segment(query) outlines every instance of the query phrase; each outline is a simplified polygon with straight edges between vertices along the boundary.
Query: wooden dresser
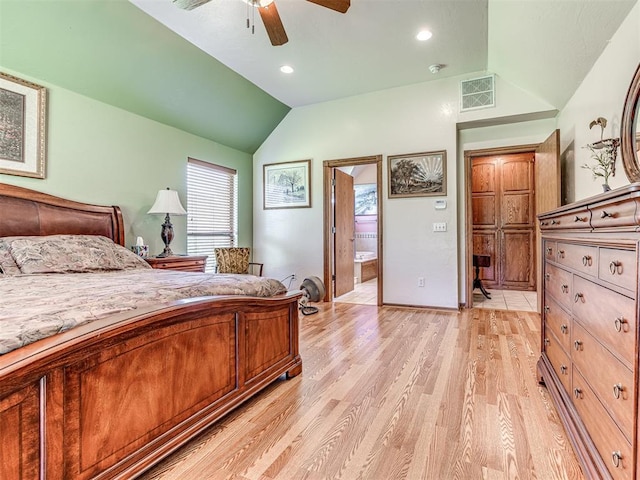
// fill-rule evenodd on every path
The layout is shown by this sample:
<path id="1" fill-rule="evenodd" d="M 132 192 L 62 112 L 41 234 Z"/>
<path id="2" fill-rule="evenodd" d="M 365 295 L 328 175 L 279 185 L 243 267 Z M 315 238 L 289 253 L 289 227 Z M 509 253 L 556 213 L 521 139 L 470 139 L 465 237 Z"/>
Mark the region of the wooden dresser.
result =
<path id="1" fill-rule="evenodd" d="M 638 452 L 638 303 L 638 247 L 640 239 L 640 184 L 636 183 L 539 215 L 542 236 L 543 270 L 542 354 L 538 364 L 539 373 L 550 393 L 588 478 L 640 479 Z"/>
<path id="2" fill-rule="evenodd" d="M 149 257 L 145 259 L 149 265 L 155 269 L 165 269 L 196 272 L 204 272 L 205 270 L 207 256 L 193 256 L 175 255 L 177 256 L 165 257 Z"/>

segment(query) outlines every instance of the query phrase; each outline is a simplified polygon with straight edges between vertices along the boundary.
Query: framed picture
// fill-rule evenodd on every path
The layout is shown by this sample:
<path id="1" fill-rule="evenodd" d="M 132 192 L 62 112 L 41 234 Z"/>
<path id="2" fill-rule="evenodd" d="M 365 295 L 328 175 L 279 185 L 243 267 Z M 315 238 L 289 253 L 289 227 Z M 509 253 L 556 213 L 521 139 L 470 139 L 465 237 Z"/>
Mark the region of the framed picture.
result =
<path id="1" fill-rule="evenodd" d="M 400 155 L 388 156 L 389 198 L 432 196 L 446 196 L 446 151 L 435 151 Z"/>
<path id="2" fill-rule="evenodd" d="M 46 88 L 0 72 L 0 173 L 39 178 L 45 178 L 46 150 Z"/>
<path id="3" fill-rule="evenodd" d="M 265 164 L 263 167 L 263 209 L 269 209 L 296 208 L 304 208 L 311 207 L 310 185 L 310 160 L 297 161 L 273 164 Z"/>
<path id="4" fill-rule="evenodd" d="M 377 215 L 377 184 L 354 184 L 355 194 L 355 215 Z"/>

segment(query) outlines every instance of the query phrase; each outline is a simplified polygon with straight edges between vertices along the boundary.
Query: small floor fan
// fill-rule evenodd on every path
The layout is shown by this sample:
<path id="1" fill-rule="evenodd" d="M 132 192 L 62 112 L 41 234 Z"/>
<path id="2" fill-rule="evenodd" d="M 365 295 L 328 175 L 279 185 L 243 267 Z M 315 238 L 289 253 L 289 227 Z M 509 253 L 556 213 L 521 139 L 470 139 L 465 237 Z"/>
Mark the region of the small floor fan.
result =
<path id="1" fill-rule="evenodd" d="M 310 315 L 318 312 L 318 308 L 308 305 L 309 302 L 317 302 L 322 300 L 325 295 L 325 287 L 321 279 L 315 276 L 311 276 L 304 279 L 299 288 L 303 292 L 303 296 L 299 301 L 299 308 L 303 315 Z"/>

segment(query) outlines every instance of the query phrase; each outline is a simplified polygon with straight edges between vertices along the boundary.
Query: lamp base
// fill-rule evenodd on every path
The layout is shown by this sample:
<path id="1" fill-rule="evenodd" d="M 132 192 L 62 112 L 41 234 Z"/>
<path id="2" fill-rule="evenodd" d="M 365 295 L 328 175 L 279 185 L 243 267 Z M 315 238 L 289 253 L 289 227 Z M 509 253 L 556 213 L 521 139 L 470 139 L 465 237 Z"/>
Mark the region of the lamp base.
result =
<path id="1" fill-rule="evenodd" d="M 156 257 L 161 258 L 169 257 L 174 255 L 169 245 L 174 237 L 173 227 L 170 220 L 170 216 L 167 212 L 165 219 L 165 222 L 162 224 L 161 237 L 165 246 L 163 252 Z"/>

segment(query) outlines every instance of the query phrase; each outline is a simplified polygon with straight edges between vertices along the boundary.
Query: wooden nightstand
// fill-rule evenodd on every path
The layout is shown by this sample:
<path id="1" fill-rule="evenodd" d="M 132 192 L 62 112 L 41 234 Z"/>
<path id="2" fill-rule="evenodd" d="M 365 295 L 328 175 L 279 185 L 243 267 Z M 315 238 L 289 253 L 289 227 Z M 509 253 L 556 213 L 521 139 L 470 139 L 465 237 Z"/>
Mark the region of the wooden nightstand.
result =
<path id="1" fill-rule="evenodd" d="M 163 257 L 162 258 L 156 257 L 149 257 L 145 259 L 153 269 L 162 269 L 177 270 L 193 272 L 204 272 L 207 256 L 190 256 L 182 255 L 184 256 L 177 255 L 179 256 Z"/>

